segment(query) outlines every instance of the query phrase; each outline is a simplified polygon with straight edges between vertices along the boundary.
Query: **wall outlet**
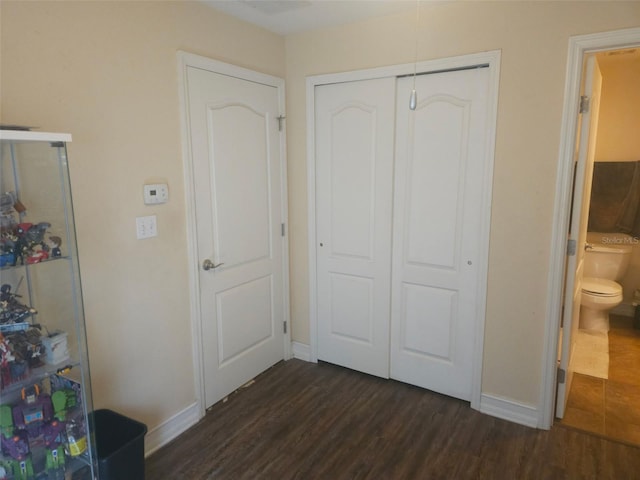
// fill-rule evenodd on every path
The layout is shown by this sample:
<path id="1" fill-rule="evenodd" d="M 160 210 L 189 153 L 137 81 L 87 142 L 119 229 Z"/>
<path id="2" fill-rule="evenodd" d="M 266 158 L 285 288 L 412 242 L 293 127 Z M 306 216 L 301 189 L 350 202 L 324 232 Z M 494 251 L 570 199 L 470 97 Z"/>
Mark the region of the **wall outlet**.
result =
<path id="1" fill-rule="evenodd" d="M 142 239 L 149 238 L 157 236 L 157 220 L 155 214 L 150 216 L 136 217 L 136 233 L 137 239 Z"/>

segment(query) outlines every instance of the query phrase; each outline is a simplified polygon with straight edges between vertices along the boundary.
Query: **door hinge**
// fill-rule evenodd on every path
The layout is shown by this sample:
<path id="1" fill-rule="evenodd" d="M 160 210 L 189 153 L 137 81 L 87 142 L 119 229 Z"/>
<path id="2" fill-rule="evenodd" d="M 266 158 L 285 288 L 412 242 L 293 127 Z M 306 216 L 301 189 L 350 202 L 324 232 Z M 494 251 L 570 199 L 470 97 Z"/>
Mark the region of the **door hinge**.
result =
<path id="1" fill-rule="evenodd" d="M 277 117 L 278 123 L 278 130 L 281 131 L 282 131 L 283 127 L 283 122 L 286 118 L 286 116 L 282 115 L 281 115 Z"/>
<path id="2" fill-rule="evenodd" d="M 576 252 L 576 240 L 572 239 L 567 240 L 567 255 L 570 256 L 575 256 Z"/>
<path id="3" fill-rule="evenodd" d="M 284 237 L 285 235 L 286 230 L 285 229 L 285 225 L 283 222 L 281 225 L 281 236 Z"/>
<path id="4" fill-rule="evenodd" d="M 287 332 L 287 323 L 285 320 L 283 323 L 283 330 L 286 335 Z"/>
<path id="5" fill-rule="evenodd" d="M 582 95 L 580 98 L 580 102 L 579 113 L 588 113 L 589 111 L 590 103 L 590 99 L 587 95 Z"/>
<path id="6" fill-rule="evenodd" d="M 558 382 L 564 384 L 566 380 L 566 372 L 565 370 L 558 367 L 557 374 L 557 376 Z"/>

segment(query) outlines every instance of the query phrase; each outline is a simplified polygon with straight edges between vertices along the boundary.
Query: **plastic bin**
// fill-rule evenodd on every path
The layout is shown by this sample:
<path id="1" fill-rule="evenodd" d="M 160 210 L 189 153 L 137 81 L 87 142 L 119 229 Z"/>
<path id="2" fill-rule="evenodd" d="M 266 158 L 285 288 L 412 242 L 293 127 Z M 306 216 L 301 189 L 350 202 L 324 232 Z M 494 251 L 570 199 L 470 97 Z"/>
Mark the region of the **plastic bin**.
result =
<path id="1" fill-rule="evenodd" d="M 144 437 L 147 431 L 146 425 L 113 411 L 106 409 L 100 409 L 93 412 L 99 476 L 99 480 L 144 480 L 145 475 L 144 468 L 145 461 L 144 456 Z"/>

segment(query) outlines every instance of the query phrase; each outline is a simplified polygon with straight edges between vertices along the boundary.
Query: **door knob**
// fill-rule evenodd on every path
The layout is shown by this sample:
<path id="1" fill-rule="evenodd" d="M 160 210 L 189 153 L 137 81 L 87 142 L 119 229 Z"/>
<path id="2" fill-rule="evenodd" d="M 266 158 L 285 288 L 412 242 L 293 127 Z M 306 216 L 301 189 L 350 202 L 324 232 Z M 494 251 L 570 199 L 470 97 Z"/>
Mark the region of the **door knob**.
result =
<path id="1" fill-rule="evenodd" d="M 206 271 L 217 268 L 225 264 L 223 263 L 215 264 L 209 259 L 205 259 L 202 264 L 202 268 Z"/>

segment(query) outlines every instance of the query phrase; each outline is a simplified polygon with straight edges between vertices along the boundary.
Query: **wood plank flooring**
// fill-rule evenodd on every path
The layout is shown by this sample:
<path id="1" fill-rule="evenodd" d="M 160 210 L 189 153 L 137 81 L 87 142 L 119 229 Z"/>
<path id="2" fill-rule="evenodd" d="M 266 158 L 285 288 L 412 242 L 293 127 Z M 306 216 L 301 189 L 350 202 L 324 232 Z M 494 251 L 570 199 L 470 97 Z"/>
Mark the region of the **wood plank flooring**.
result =
<path id="1" fill-rule="evenodd" d="M 556 426 L 549 431 L 536 430 L 484 415 L 471 409 L 467 403 L 394 381 L 380 379 L 328 364 L 313 364 L 293 359 L 276 365 L 255 379 L 255 383 L 229 396 L 228 401 L 216 404 L 198 424 L 146 459 L 146 480 L 249 479 L 283 480 L 288 479 L 391 479 L 600 479 L 640 479 L 640 449 L 567 428 Z"/>

